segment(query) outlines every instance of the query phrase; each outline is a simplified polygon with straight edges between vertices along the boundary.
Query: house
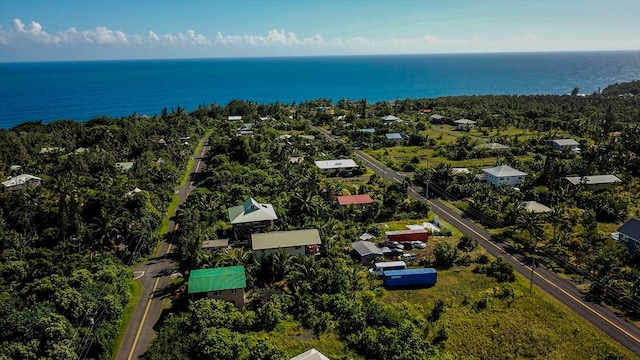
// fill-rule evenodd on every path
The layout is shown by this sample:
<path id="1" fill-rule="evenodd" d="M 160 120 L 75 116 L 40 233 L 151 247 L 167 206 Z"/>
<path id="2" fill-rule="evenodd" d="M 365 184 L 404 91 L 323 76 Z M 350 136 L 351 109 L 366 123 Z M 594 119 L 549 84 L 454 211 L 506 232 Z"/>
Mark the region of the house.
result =
<path id="1" fill-rule="evenodd" d="M 521 208 L 526 211 L 532 213 L 538 214 L 543 213 L 547 213 L 553 211 L 552 209 L 542 204 L 535 201 L 526 201 L 521 204 Z"/>
<path id="2" fill-rule="evenodd" d="M 370 134 L 374 134 L 376 133 L 376 129 L 374 128 L 365 128 L 363 129 L 358 129 L 358 132 L 366 133 Z"/>
<path id="3" fill-rule="evenodd" d="M 363 241 L 371 241 L 376 239 L 377 238 L 373 235 L 367 232 L 365 232 L 358 238 Z"/>
<path id="4" fill-rule="evenodd" d="M 431 123 L 436 124 L 444 124 L 448 123 L 449 119 L 448 117 L 436 114 L 434 114 L 430 116 L 430 119 Z"/>
<path id="5" fill-rule="evenodd" d="M 251 235 L 251 247 L 255 252 L 256 260 L 260 261 L 262 257 L 272 253 L 276 253 L 281 249 L 293 255 L 301 255 L 303 256 L 318 253 L 319 246 L 321 242 L 319 231 L 316 229 L 306 229 L 302 230 L 282 231 L 277 231 L 265 233 L 255 233 Z"/>
<path id="6" fill-rule="evenodd" d="M 167 143 L 165 139 L 164 138 L 160 138 L 162 139 L 158 140 L 158 145 L 161 147 L 166 147 L 167 145 Z"/>
<path id="7" fill-rule="evenodd" d="M 64 152 L 66 148 L 62 147 L 44 147 L 40 149 L 40 154 L 54 153 L 59 152 Z"/>
<path id="8" fill-rule="evenodd" d="M 373 243 L 369 241 L 358 241 L 351 244 L 353 250 L 351 256 L 363 263 L 367 263 L 371 262 L 377 258 L 383 256 L 382 251 Z"/>
<path id="9" fill-rule="evenodd" d="M 243 308 L 245 301 L 244 297 L 246 285 L 246 276 L 244 266 L 232 266 L 226 267 L 192 270 L 189 276 L 188 283 L 188 293 L 193 294 L 206 293 L 207 297 L 231 302 L 238 308 Z"/>
<path id="10" fill-rule="evenodd" d="M 117 162 L 116 164 L 115 162 L 115 167 L 119 169 L 123 172 L 131 170 L 131 169 L 134 165 L 134 162 Z"/>
<path id="11" fill-rule="evenodd" d="M 304 161 L 304 157 L 302 156 L 290 156 L 289 158 L 289 162 L 293 164 L 302 163 Z"/>
<path id="12" fill-rule="evenodd" d="M 213 251 L 217 249 L 224 249 L 228 248 L 229 244 L 229 239 L 217 239 L 215 240 L 207 240 L 202 243 L 201 248 L 204 250 Z"/>
<path id="13" fill-rule="evenodd" d="M 581 150 L 579 147 L 580 144 L 576 141 L 572 139 L 555 139 L 548 142 L 549 146 L 553 149 L 559 151 L 564 151 L 568 149 L 571 153 L 577 154 L 581 152 Z"/>
<path id="14" fill-rule="evenodd" d="M 245 123 L 240 127 L 236 129 L 236 136 L 253 136 L 253 124 L 251 123 Z"/>
<path id="15" fill-rule="evenodd" d="M 451 175 L 454 176 L 460 175 L 463 174 L 470 174 L 470 170 L 467 168 L 451 168 Z"/>
<path id="16" fill-rule="evenodd" d="M 137 194 L 138 193 L 142 192 L 144 190 L 142 190 L 137 187 L 134 188 L 134 189 L 130 191 L 125 194 L 126 197 L 131 197 Z"/>
<path id="17" fill-rule="evenodd" d="M 527 174 L 511 167 L 507 165 L 503 165 L 492 168 L 484 169 L 481 170 L 486 174 L 486 182 L 495 186 L 498 186 L 502 184 L 506 184 L 510 186 L 515 187 L 518 185 L 526 178 Z"/>
<path id="18" fill-rule="evenodd" d="M 566 177 L 565 179 L 575 186 L 582 184 L 586 187 L 593 188 L 602 188 L 611 187 L 618 183 L 622 181 L 614 175 L 594 175 L 596 176 L 572 177 Z"/>
<path id="19" fill-rule="evenodd" d="M 321 353 L 317 351 L 318 350 L 312 348 L 312 349 L 308 351 L 298 355 L 290 359 L 291 360 L 329 360 L 329 358 L 328 358 Z"/>
<path id="20" fill-rule="evenodd" d="M 371 197 L 367 194 L 358 194 L 360 195 L 355 195 L 337 196 L 338 203 L 342 206 L 349 205 L 371 204 L 373 201 Z"/>
<path id="21" fill-rule="evenodd" d="M 612 234 L 612 238 L 617 241 L 625 245 L 634 253 L 640 246 L 640 219 L 632 218 L 617 229 L 617 232 Z"/>
<path id="22" fill-rule="evenodd" d="M 358 166 L 353 159 L 338 159 L 334 160 L 330 160 L 314 161 L 315 165 L 322 170 L 332 169 L 351 168 L 357 168 Z"/>
<path id="23" fill-rule="evenodd" d="M 457 127 L 458 130 L 461 130 L 466 131 L 476 127 L 477 122 L 467 119 L 461 119 L 454 121 L 454 123 Z"/>
<path id="24" fill-rule="evenodd" d="M 22 174 L 20 175 L 11 177 L 7 180 L 1 183 L 6 190 L 16 190 L 20 189 L 36 187 L 41 186 L 42 182 L 41 178 L 32 175 L 26 174 Z"/>
<path id="25" fill-rule="evenodd" d="M 387 125 L 393 123 L 398 122 L 402 122 L 404 121 L 395 116 L 391 115 L 386 115 L 388 116 L 384 116 L 382 119 L 383 124 Z"/>
<path id="26" fill-rule="evenodd" d="M 242 120 L 242 116 L 234 115 L 232 116 L 228 116 L 228 121 L 240 121 Z"/>
<path id="27" fill-rule="evenodd" d="M 271 204 L 261 204 L 252 198 L 251 197 L 243 204 L 238 206 L 230 207 L 228 211 L 230 222 L 233 226 L 237 239 L 244 239 L 249 237 L 247 235 L 255 231 L 268 231 L 273 225 L 273 221 L 278 219 L 278 218 Z"/>
<path id="28" fill-rule="evenodd" d="M 395 143 L 398 144 L 402 143 L 404 139 L 402 134 L 400 133 L 388 133 L 386 134 L 385 135 L 386 139 Z"/>
<path id="29" fill-rule="evenodd" d="M 20 165 L 11 165 L 10 168 L 10 173 L 13 175 L 17 174 L 17 173 L 22 171 L 22 169 Z"/>

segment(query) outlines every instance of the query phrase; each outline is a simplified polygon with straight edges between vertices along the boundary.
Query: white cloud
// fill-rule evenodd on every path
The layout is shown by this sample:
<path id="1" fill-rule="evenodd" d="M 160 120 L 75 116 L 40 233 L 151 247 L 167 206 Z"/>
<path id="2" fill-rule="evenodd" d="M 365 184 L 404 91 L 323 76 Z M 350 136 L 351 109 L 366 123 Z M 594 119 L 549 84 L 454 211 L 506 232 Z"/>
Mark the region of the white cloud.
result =
<path id="1" fill-rule="evenodd" d="M 279 46 L 296 46 L 317 45 L 321 45 L 325 42 L 321 34 L 316 34 L 311 37 L 300 39 L 292 32 L 286 32 L 282 29 L 273 29 L 268 32 L 266 36 L 245 34 L 243 35 L 223 35 L 222 32 L 217 32 L 214 44 L 225 45 L 232 45 L 237 46 L 241 45 L 258 46 L 270 46 L 274 45 Z"/>

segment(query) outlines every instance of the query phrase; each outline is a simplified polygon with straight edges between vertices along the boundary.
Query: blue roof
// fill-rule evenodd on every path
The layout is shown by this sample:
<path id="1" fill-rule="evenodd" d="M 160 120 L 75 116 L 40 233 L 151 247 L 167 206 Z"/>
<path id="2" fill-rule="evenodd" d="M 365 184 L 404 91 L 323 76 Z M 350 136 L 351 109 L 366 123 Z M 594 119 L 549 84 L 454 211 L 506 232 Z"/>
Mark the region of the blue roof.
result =
<path id="1" fill-rule="evenodd" d="M 386 276 L 395 276 L 408 275 L 429 274 L 435 274 L 437 273 L 435 269 L 433 268 L 413 268 L 415 269 L 397 270 L 393 270 L 385 271 L 384 274 Z"/>
<path id="2" fill-rule="evenodd" d="M 640 240 L 640 220 L 635 218 L 631 218 L 620 227 L 617 231 L 631 238 L 636 240 Z"/>

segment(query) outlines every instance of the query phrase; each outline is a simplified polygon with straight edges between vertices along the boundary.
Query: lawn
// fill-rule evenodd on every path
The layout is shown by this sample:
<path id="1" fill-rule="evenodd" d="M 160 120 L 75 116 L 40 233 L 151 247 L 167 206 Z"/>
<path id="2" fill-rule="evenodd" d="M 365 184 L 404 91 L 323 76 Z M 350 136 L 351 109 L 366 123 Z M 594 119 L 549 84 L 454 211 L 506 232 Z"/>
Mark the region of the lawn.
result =
<path id="1" fill-rule="evenodd" d="M 125 308 L 122 315 L 122 321 L 118 328 L 118 335 L 115 341 L 114 345 L 112 349 L 111 359 L 113 360 L 117 357 L 119 348 L 126 332 L 137 303 L 141 295 L 143 285 L 131 279 L 130 284 L 130 288 L 132 296 L 131 299 Z"/>

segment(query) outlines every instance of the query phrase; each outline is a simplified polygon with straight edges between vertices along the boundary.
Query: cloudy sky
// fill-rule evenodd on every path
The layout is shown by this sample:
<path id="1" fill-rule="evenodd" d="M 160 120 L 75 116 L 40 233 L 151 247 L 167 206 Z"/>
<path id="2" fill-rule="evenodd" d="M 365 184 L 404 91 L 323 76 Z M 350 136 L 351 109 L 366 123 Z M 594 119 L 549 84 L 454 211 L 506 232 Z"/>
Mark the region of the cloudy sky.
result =
<path id="1" fill-rule="evenodd" d="M 260 1 L 148 0 L 77 1 L 69 0 L 0 0 L 0 61 L 34 61 L 124 59 L 336 55 L 370 54 L 453 53 L 597 50 L 640 50 L 640 0 L 440 0 L 390 1 L 368 0 L 264 0 Z"/>

